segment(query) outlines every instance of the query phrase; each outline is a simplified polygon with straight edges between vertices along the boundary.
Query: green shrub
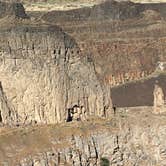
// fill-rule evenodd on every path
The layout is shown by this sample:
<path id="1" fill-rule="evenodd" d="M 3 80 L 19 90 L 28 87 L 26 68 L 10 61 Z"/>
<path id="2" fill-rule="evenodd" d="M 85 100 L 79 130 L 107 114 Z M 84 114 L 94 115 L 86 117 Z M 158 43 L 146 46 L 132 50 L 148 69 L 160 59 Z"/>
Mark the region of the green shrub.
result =
<path id="1" fill-rule="evenodd" d="M 106 158 L 101 158 L 100 162 L 100 166 L 110 166 L 110 163 L 108 159 Z"/>

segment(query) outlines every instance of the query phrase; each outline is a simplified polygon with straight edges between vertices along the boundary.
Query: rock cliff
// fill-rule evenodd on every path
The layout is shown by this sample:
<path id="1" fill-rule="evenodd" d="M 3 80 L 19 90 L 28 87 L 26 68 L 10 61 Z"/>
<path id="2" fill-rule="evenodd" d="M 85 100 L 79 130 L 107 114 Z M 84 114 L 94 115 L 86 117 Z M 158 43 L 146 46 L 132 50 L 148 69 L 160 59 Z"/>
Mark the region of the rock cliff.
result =
<path id="1" fill-rule="evenodd" d="M 111 77 L 116 78 L 115 83 L 120 82 L 125 83 L 124 77 L 129 74 L 125 80 L 146 77 L 151 69 L 155 69 L 155 64 L 161 61 L 159 67 L 164 73 L 165 53 L 165 33 L 164 9 L 165 5 L 150 5 L 146 8 L 147 5 L 135 4 L 128 2 L 122 2 L 108 1 L 98 6 L 95 6 L 91 9 L 84 8 L 84 9 L 65 12 L 56 12 L 45 14 L 45 21 L 52 22 L 47 24 L 36 20 L 35 24 L 32 20 L 23 20 L 22 14 L 18 18 L 15 12 L 10 15 L 13 20 L 6 20 L 8 16 L 5 11 L 1 14 L 3 18 L 0 22 L 0 142 L 0 165 L 5 166 L 51 166 L 55 165 L 84 166 L 99 166 L 102 162 L 106 162 L 113 166 L 165 166 L 166 156 L 166 139 L 165 111 L 160 115 L 152 113 L 154 109 L 153 104 L 153 95 L 154 85 L 157 79 L 160 86 L 163 90 L 159 92 L 155 99 L 157 106 L 164 105 L 165 84 L 166 84 L 165 74 L 118 86 L 111 89 L 111 95 L 109 85 L 106 85 L 101 78 L 112 75 Z M 76 40 L 65 32 L 58 26 L 52 24 L 64 17 L 59 23 L 65 29 L 76 38 Z M 115 108 L 118 107 L 128 107 L 143 106 L 145 105 L 149 107 L 123 108 Z M 71 21 L 73 17 L 73 11 L 76 16 L 75 23 Z M 114 110 L 111 115 L 112 101 Z M 77 36 L 76 31 L 81 33 Z M 18 13 L 25 13 L 24 8 L 23 11 Z M 141 12 L 145 9 L 149 11 Z M 7 7 L 2 8 L 6 11 Z M 57 14 L 55 18 L 52 17 Z"/>
<path id="2" fill-rule="evenodd" d="M 58 24 L 67 32 L 76 39 L 78 44 L 82 51 L 87 52 L 94 62 L 98 75 L 113 87 L 128 82 L 135 80 L 143 79 L 152 73 L 155 69 L 158 62 L 166 62 L 165 52 L 166 54 L 166 37 L 165 39 L 166 31 L 166 24 L 165 20 L 166 16 L 165 11 L 165 3 L 161 4 L 158 3 L 154 4 L 143 4 L 128 2 L 118 2 L 109 0 L 91 8 L 86 8 L 67 11 L 55 11 L 49 12 L 43 15 L 42 20 Z M 32 16 L 35 16 L 34 12 Z"/>
<path id="3" fill-rule="evenodd" d="M 66 125 L 46 126 L 35 128 L 15 129 L 5 133 L 5 130 L 0 137 L 1 144 L 0 155 L 0 164 L 3 166 L 48 166 L 52 165 L 87 166 L 87 165 L 94 166 L 99 166 L 102 160 L 109 162 L 111 166 L 131 166 L 135 165 L 142 166 L 157 166 L 155 165 L 165 166 L 166 154 L 165 139 L 166 135 L 165 116 L 152 115 L 146 108 L 131 111 L 119 113 L 110 121 L 97 120 L 86 123 L 67 123 Z"/>
<path id="4" fill-rule="evenodd" d="M 156 84 L 154 88 L 154 93 L 153 91 L 154 99 L 154 108 L 153 112 L 156 114 L 161 114 L 165 112 L 166 111 L 165 107 L 166 109 L 165 104 L 165 96 L 161 87 L 157 84 Z"/>
<path id="5" fill-rule="evenodd" d="M 2 2 L 0 0 L 0 18 L 2 18 L 8 16 L 13 16 L 17 18 L 24 18 L 22 19 L 28 18 L 27 14 L 25 12 L 23 5 L 20 3 L 16 3 L 12 2 L 14 3 L 4 2 L 6 1 Z"/>
<path id="6" fill-rule="evenodd" d="M 94 115 L 102 117 L 106 116 L 111 107 L 110 93 L 110 89 L 105 88 L 99 81 L 96 75 L 94 66 L 92 61 L 88 62 L 88 58 L 85 56 L 81 56 L 81 52 L 76 43 L 71 37 L 66 34 L 57 26 L 35 25 L 20 25 L 8 28 L 1 29 L 0 34 L 0 79 L 3 89 L 12 109 L 13 109 L 16 114 L 15 122 L 23 124 L 36 123 L 55 123 L 67 121 L 70 111 L 75 107 L 85 110 L 83 112 L 89 116 Z"/>
<path id="7" fill-rule="evenodd" d="M 135 3 L 128 1 L 119 1 L 111 0 L 107 0 L 102 3 L 95 5 L 92 7 L 91 8 L 87 7 L 66 11 L 53 11 L 49 12 L 43 16 L 43 19 L 46 20 L 54 22 L 76 21 L 81 20 L 83 21 L 92 20 L 90 21 L 107 19 L 110 20 L 124 20 L 133 18 L 137 18 L 141 17 L 143 12 L 147 10 L 152 10 L 162 13 L 160 14 L 164 17 L 166 16 L 165 9 L 166 5 L 165 3 L 161 4 L 160 3 L 154 4 L 152 3 L 151 5 L 150 3 L 146 4 Z"/>

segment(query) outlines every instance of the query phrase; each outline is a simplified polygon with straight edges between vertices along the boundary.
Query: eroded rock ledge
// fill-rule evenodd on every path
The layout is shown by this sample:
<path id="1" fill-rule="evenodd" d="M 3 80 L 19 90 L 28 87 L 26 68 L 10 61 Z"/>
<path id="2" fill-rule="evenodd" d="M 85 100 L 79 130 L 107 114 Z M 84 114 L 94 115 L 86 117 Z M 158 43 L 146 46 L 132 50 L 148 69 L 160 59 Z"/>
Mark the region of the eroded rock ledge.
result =
<path id="1" fill-rule="evenodd" d="M 2 87 L 8 101 L 8 106 L 12 112 L 8 118 L 8 123 L 20 124 L 41 123 L 46 123 L 47 124 L 67 121 L 67 119 L 73 120 L 72 118 L 79 119 L 85 115 L 88 116 L 94 116 L 107 117 L 111 109 L 110 89 L 103 86 L 99 81 L 96 75 L 93 62 L 88 60 L 87 56 L 81 56 L 81 52 L 76 43 L 71 37 L 66 34 L 57 26 L 37 25 L 21 25 L 12 27 L 1 29 L 0 34 L 0 79 Z M 5 108 L 1 110 L 1 114 L 8 112 Z M 7 123 L 4 119 L 2 116 L 2 122 Z M 71 111 L 75 107 L 77 107 L 76 111 Z"/>
<path id="2" fill-rule="evenodd" d="M 2 135 L 0 135 L 1 146 L 0 153 L 0 164 L 3 166 L 8 166 L 12 165 L 19 166 L 48 166 L 52 165 L 87 166 L 87 165 L 94 166 L 100 166 L 100 161 L 104 158 L 109 160 L 111 166 L 131 166 L 135 165 L 142 166 L 154 166 L 158 165 L 163 166 L 165 165 L 166 153 L 165 141 L 166 133 L 165 116 L 159 116 L 150 113 L 152 108 L 148 108 L 138 108 L 128 109 L 128 112 L 125 112 L 125 108 L 121 113 L 116 114 L 116 116 L 110 120 L 93 119 L 89 122 L 82 123 L 80 122 L 57 125 L 42 126 L 33 128 L 33 127 L 12 129 L 10 130 L 4 129 Z"/>

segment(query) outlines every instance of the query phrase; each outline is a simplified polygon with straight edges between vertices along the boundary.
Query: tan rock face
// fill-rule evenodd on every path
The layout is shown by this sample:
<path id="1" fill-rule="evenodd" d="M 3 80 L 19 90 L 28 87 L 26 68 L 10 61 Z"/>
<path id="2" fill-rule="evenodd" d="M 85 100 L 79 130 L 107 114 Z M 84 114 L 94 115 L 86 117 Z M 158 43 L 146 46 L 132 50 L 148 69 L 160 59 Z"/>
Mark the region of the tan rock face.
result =
<path id="1" fill-rule="evenodd" d="M 3 89 L 1 83 L 0 84 L 0 123 L 4 122 L 2 123 L 7 123 L 12 119 L 8 119 L 10 118 L 11 111 L 12 107 L 11 109 L 10 107 L 4 92 L 3 93 Z"/>
<path id="2" fill-rule="evenodd" d="M 0 33 L 1 52 L 0 53 L 0 80 L 8 101 L 17 115 L 15 122 L 23 124 L 38 123 L 45 123 L 47 124 L 67 121 L 68 116 L 68 110 L 72 108 L 75 104 L 79 107 L 84 107 L 86 113 L 90 116 L 106 116 L 105 112 L 110 111 L 111 106 L 110 93 L 110 89 L 101 85 L 96 76 L 93 64 L 88 62 L 85 56 L 80 56 L 80 51 L 75 41 L 66 34 L 58 27 L 51 27 L 43 26 L 39 27 L 32 26 L 28 27 L 17 27 L 6 30 Z M 77 113 L 81 116 L 81 113 Z"/>
<path id="3" fill-rule="evenodd" d="M 165 112 L 166 112 L 166 108 L 164 104 L 165 100 L 164 94 L 162 88 L 158 85 L 156 83 L 154 90 L 153 95 L 154 93 L 154 113 L 159 114 Z"/>
<path id="4" fill-rule="evenodd" d="M 113 118 L 109 121 L 102 120 L 80 123 L 82 122 L 75 122 L 70 124 L 58 125 L 51 125 L 32 128 L 30 125 L 30 127 L 11 129 L 7 132 L 0 135 L 0 140 L 6 140 L 1 142 L 0 155 L 0 165 L 5 166 L 58 166 L 88 166 L 101 166 L 100 161 L 104 158 L 108 159 L 111 166 L 131 166 L 135 165 L 140 166 L 165 166 L 166 156 L 166 148 L 165 144 L 166 140 L 166 124 L 165 126 L 166 116 L 155 115 L 151 113 L 151 108 L 140 108 L 130 109 L 129 107 L 129 112 L 118 113 L 120 116 Z"/>

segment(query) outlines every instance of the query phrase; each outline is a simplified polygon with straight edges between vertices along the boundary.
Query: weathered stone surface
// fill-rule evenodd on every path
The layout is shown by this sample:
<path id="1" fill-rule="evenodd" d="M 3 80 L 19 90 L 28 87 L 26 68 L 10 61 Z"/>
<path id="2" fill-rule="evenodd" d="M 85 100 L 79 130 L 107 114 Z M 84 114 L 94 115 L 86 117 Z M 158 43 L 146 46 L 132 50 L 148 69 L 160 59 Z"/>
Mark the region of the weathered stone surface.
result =
<path id="1" fill-rule="evenodd" d="M 87 165 L 94 166 L 99 166 L 101 158 L 105 158 L 109 160 L 111 166 L 131 166 L 135 165 L 140 166 L 164 166 L 166 159 L 165 148 L 166 133 L 165 116 L 160 116 L 152 114 L 150 109 L 149 113 L 146 108 L 142 109 L 136 111 L 118 114 L 110 121 L 102 121 L 98 119 L 98 121 L 91 123 L 82 123 L 78 122 L 70 125 L 69 126 L 65 125 L 46 127 L 30 128 L 14 130 L 10 132 L 10 137 L 7 137 L 8 133 L 0 136 L 0 140 L 6 139 L 6 143 L 1 141 L 0 158 L 0 164 L 3 166 L 17 165 L 15 166 L 48 166 L 52 165 L 87 166 Z"/>
<path id="2" fill-rule="evenodd" d="M 36 123 L 44 123 L 48 124 L 52 123 L 65 122 L 68 118 L 68 110 L 72 108 L 76 105 L 79 107 L 84 107 L 88 116 L 95 116 L 105 117 L 108 111 L 110 111 L 111 106 L 110 93 L 110 89 L 106 89 L 99 81 L 96 75 L 93 64 L 92 62 L 88 62 L 86 56 L 82 56 L 79 48 L 74 40 L 62 31 L 59 27 L 53 26 L 51 27 L 43 25 L 39 26 L 34 25 L 22 26 L 18 26 L 7 29 L 1 30 L 0 35 L 0 49 L 1 47 L 0 57 L 1 61 L 0 66 L 0 80 L 8 100 L 11 103 L 12 107 L 17 114 L 17 123 L 25 124 Z"/>
<path id="3" fill-rule="evenodd" d="M 161 113 L 166 112 L 165 99 L 165 97 L 162 89 L 157 83 L 154 88 L 154 93 L 153 91 L 154 99 L 154 108 L 153 112 L 156 114 L 160 114 Z"/>
<path id="4" fill-rule="evenodd" d="M 97 20 L 105 18 L 110 14 L 110 19 L 125 19 L 125 22 L 117 21 L 106 24 L 106 20 L 98 24 L 104 24 L 99 27 L 92 23 L 92 27 L 80 26 L 77 30 L 73 28 L 73 22 L 70 23 L 66 29 L 70 30 L 70 26 L 74 29 L 72 33 L 81 32 L 78 46 L 75 40 L 62 31 L 59 27 L 37 24 L 24 24 L 10 25 L 11 27 L 1 28 L 0 33 L 0 80 L 2 84 L 0 87 L 0 117 L 2 123 L 12 124 L 53 124 L 68 121 L 81 121 L 79 122 L 51 125 L 28 125 L 28 127 L 8 128 L 1 128 L 0 139 L 0 165 L 33 166 L 69 165 L 78 166 L 99 166 L 101 158 L 107 158 L 112 166 L 164 166 L 166 160 L 165 145 L 166 135 L 165 116 L 152 115 L 153 107 L 150 111 L 145 108 L 141 109 L 137 108 L 132 112 L 128 109 L 124 111 L 114 110 L 115 114 L 110 121 L 101 122 L 101 119 L 94 118 L 94 116 L 103 117 L 109 117 L 111 109 L 110 88 L 106 86 L 98 80 L 97 73 L 104 77 L 115 73 L 116 82 L 120 82 L 124 83 L 123 72 L 128 73 L 127 79 L 135 80 L 141 71 L 147 76 L 145 72 L 155 68 L 155 64 L 160 61 L 165 61 L 165 25 L 163 19 L 163 13 L 164 11 L 162 7 L 161 12 L 150 11 L 150 17 L 148 16 L 149 10 L 143 13 L 139 11 L 145 8 L 137 8 L 140 4 L 135 5 L 128 2 L 122 3 L 112 1 L 95 7 L 94 13 L 90 13 L 89 19 Z M 165 74 L 158 77 L 153 77 L 149 79 L 128 84 L 112 89 L 113 106 L 130 106 L 153 105 L 153 94 L 154 84 L 157 78 L 163 89 L 155 99 L 156 106 L 163 104 L 163 94 L 166 83 Z M 98 40 L 103 39 L 104 35 L 108 41 L 108 45 L 100 43 L 94 46 L 96 35 Z M 82 9 L 76 19 L 84 19 L 82 15 L 87 9 Z M 81 52 L 79 45 L 85 45 L 88 53 Z M 92 32 L 93 40 L 86 43 L 87 37 Z M 96 52 L 100 53 L 100 57 L 95 59 L 91 55 Z M 104 61 L 111 66 L 106 74 L 107 67 L 104 66 Z M 111 10 L 107 7 L 113 3 Z M 136 21 L 127 19 L 135 17 Z M 83 36 L 85 43 L 80 42 Z M 77 26 L 83 22 L 76 22 Z M 101 17 L 100 14 L 104 11 L 106 11 Z M 66 12 L 70 17 L 71 12 Z M 99 47 L 97 52 L 94 47 Z M 104 68 L 104 72 L 98 72 Z M 113 7 L 118 4 L 118 8 Z M 86 18 L 89 13 L 85 13 Z M 91 121 L 86 121 L 88 117 Z M 118 10 L 122 10 L 121 14 Z M 97 66 L 98 62 L 102 62 Z"/>
<path id="5" fill-rule="evenodd" d="M 2 18 L 8 16 L 13 16 L 19 18 L 24 18 L 22 19 L 27 18 L 28 18 L 28 17 L 25 12 L 23 5 L 20 3 L 16 3 L 4 2 L 6 1 L 2 2 L 0 0 L 0 18 Z"/>
<path id="6" fill-rule="evenodd" d="M 77 39 L 79 46 L 83 52 L 89 52 L 89 57 L 94 60 L 97 73 L 99 74 L 102 79 L 107 79 L 111 86 L 115 86 L 123 84 L 127 82 L 143 79 L 154 71 L 158 62 L 166 62 L 165 52 L 166 54 L 166 41 L 165 34 L 166 36 L 165 9 L 165 4 L 136 4 L 128 2 L 120 2 L 108 1 L 96 6 L 92 8 L 87 8 L 68 11 L 56 11 L 45 14 L 42 19 L 49 22 L 53 22 L 62 26 L 64 30 Z M 122 79 L 118 77 L 129 73 L 129 79 Z M 134 76 L 135 72 L 144 73 L 140 76 Z M 109 80 L 112 76 L 116 79 L 113 82 Z"/>
<path id="7" fill-rule="evenodd" d="M 118 19 L 123 20 L 128 19 L 141 17 L 143 12 L 147 10 L 152 10 L 161 12 L 161 15 L 165 17 L 166 16 L 165 11 L 166 3 L 160 4 L 145 4 L 135 3 L 128 1 L 121 1 L 107 0 L 102 3 L 98 5 L 96 5 L 91 8 L 84 8 L 76 9 L 68 11 L 53 11 L 48 13 L 43 16 L 43 19 L 50 21 L 57 22 L 62 21 L 67 21 L 90 20 L 88 19 L 93 20 L 111 19 L 113 20 Z"/>
<path id="8" fill-rule="evenodd" d="M 11 113 L 11 109 L 13 108 L 10 108 L 10 104 L 8 103 L 7 98 L 3 90 L 1 83 L 0 84 L 0 123 L 4 122 L 2 123 L 7 124 L 11 119 L 10 120 Z"/>

